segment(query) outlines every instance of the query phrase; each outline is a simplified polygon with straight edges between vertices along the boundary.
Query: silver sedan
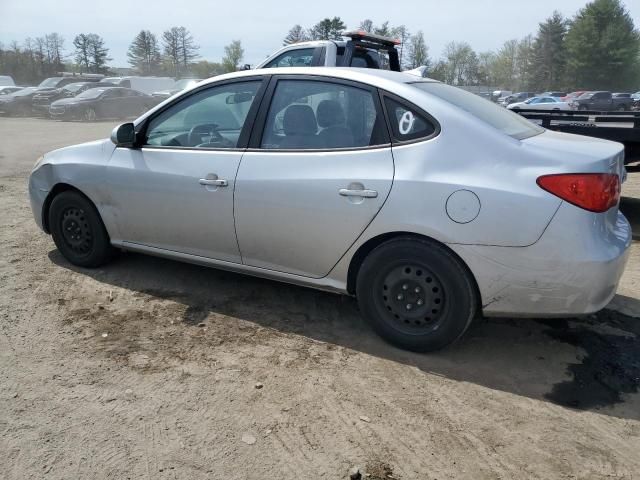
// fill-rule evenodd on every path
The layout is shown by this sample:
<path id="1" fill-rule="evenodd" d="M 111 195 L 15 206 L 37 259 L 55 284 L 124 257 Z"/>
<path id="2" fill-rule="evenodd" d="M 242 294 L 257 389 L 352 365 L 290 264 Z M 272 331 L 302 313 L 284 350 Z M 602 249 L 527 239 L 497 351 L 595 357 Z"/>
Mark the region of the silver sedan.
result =
<path id="1" fill-rule="evenodd" d="M 621 184 L 625 177 L 621 144 L 544 130 L 521 117 L 475 95 L 438 82 L 397 72 L 339 68 L 295 68 L 238 72 L 209 79 L 157 106 L 134 122 L 117 126 L 111 138 L 56 150 L 39 159 L 28 182 L 35 222 L 52 237 L 58 249 L 72 264 L 94 268 L 107 262 L 117 249 L 141 252 L 356 296 L 363 315 L 381 336 L 401 347 L 422 352 L 442 348 L 461 336 L 476 315 L 549 317 L 585 314 L 602 309 L 612 298 L 625 265 L 631 240 L 630 225 L 618 209 Z"/>

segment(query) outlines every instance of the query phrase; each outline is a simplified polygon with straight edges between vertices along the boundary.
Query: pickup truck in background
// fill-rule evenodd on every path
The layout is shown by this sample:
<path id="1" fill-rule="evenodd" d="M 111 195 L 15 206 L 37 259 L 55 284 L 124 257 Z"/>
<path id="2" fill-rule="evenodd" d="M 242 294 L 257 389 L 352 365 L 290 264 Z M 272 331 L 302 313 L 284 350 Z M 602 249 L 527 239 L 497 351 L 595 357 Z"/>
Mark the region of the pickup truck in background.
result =
<path id="1" fill-rule="evenodd" d="M 270 56 L 255 68 L 294 67 L 302 67 L 323 66 L 327 67 L 344 66 L 401 71 L 397 47 L 400 41 L 362 31 L 354 31 L 341 34 L 350 39 L 345 41 L 333 40 L 310 41 L 297 43 L 285 46 Z"/>
<path id="2" fill-rule="evenodd" d="M 598 111 L 602 112 L 613 111 L 629 111 L 633 102 L 631 95 L 626 96 L 620 93 L 613 94 L 608 91 L 591 91 L 584 93 L 580 96 L 571 100 L 572 109 L 583 111 Z"/>

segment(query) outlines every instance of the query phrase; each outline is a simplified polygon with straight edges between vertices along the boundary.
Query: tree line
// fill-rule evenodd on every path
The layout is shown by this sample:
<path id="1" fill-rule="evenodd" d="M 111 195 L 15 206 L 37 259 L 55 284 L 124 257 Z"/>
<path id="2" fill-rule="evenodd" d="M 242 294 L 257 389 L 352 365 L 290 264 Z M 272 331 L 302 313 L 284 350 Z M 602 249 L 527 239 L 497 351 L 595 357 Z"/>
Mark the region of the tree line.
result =
<path id="1" fill-rule="evenodd" d="M 446 45 L 440 58 L 432 60 L 423 31 L 410 32 L 405 25 L 392 26 L 388 20 L 376 25 L 370 18 L 360 22 L 359 28 L 368 32 L 400 39 L 398 48 L 402 69 L 410 69 L 426 65 L 428 76 L 454 85 L 487 86 L 516 91 L 529 91 L 585 89 L 640 90 L 640 35 L 621 0 L 592 0 L 572 18 L 565 18 L 557 11 L 540 24 L 536 33 L 507 41 L 496 51 L 477 52 L 466 42 L 452 41 Z M 64 37 L 57 33 L 50 33 L 40 37 L 27 39 L 21 44 L 15 41 L 6 46 L 0 45 L 0 73 L 12 75 L 18 83 L 33 83 L 62 71 L 85 73 L 109 73 L 109 51 L 100 35 L 93 33 L 81 33 L 73 37 L 71 51 L 66 50 Z M 169 75 L 175 77 L 193 76 L 204 78 L 238 69 L 244 57 L 244 50 L 240 40 L 235 40 L 225 47 L 225 54 L 218 63 L 201 59 L 198 46 L 189 30 L 182 26 L 174 26 L 157 35 L 148 30 L 141 30 L 133 39 L 127 51 L 128 62 L 140 75 Z M 340 17 L 327 17 L 309 28 L 294 24 L 283 40 L 284 45 L 310 40 L 341 40 L 346 26 Z"/>
<path id="2" fill-rule="evenodd" d="M 51 33 L 34 39 L 28 38 L 21 44 L 14 40 L 6 47 L 0 43 L 0 72 L 11 75 L 18 84 L 31 84 L 64 71 L 79 73 L 109 74 L 110 70 L 108 64 L 112 59 L 102 37 L 95 33 L 80 33 L 73 38 L 71 51 L 66 49 L 64 37 L 58 33 Z M 225 47 L 225 54 L 220 62 L 211 62 L 200 59 L 199 48 L 189 30 L 182 26 L 176 26 L 164 31 L 159 37 L 148 30 L 141 30 L 134 38 L 127 51 L 128 62 L 140 75 L 168 75 L 178 78 L 191 75 L 202 78 L 237 70 L 245 54 L 240 40 L 235 40 Z"/>
<path id="3" fill-rule="evenodd" d="M 405 25 L 392 26 L 386 21 L 376 26 L 369 18 L 360 22 L 359 29 L 372 33 L 397 38 L 401 42 L 398 48 L 402 69 L 410 69 L 425 65 L 429 77 L 454 85 L 475 86 L 492 86 L 515 91 L 532 91 L 584 89 L 640 90 L 640 36 L 629 13 L 620 0 L 595 0 L 589 3 L 572 18 L 566 18 L 556 11 L 540 24 L 536 33 L 507 41 L 496 51 L 477 52 L 466 42 L 451 41 L 445 47 L 441 58 L 432 60 L 422 30 L 411 34 Z M 337 40 L 342 38 L 340 32 L 346 28 L 340 17 L 327 18 L 308 28 L 295 24 L 282 41 L 284 45 L 310 40 Z"/>

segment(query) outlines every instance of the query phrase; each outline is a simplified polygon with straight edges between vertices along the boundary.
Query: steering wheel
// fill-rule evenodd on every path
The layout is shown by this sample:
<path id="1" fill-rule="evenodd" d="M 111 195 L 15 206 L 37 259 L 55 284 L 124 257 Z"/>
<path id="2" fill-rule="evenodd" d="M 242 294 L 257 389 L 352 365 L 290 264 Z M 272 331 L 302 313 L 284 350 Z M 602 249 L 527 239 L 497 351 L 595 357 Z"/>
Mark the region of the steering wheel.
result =
<path id="1" fill-rule="evenodd" d="M 213 123 L 209 124 L 201 124 L 193 126 L 190 130 L 188 136 L 188 146 L 197 146 L 203 143 L 203 137 L 206 136 L 211 137 L 204 143 L 208 144 L 213 143 L 224 143 L 225 139 L 217 130 L 219 125 Z"/>

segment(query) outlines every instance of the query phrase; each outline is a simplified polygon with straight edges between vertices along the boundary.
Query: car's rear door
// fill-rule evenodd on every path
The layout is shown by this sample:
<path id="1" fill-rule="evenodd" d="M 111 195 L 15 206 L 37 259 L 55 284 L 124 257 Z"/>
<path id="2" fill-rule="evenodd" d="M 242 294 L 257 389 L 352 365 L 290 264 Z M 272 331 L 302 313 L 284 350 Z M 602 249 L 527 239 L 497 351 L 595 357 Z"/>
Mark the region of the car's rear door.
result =
<path id="1" fill-rule="evenodd" d="M 243 263 L 252 266 L 318 278 L 326 275 L 355 241 L 380 210 L 391 188 L 394 170 L 392 153 L 377 91 L 367 86 L 323 77 L 297 75 L 274 78 L 267 92 L 253 132 L 250 147 L 243 157 L 236 180 L 235 205 L 236 230 Z"/>
<path id="2" fill-rule="evenodd" d="M 262 92 L 263 77 L 253 77 L 206 86 L 185 95 L 150 117 L 139 133 L 142 138 L 137 148 L 116 148 L 108 164 L 107 175 L 110 196 L 109 204 L 117 229 L 114 239 L 130 246 L 142 246 L 231 262 L 240 263 L 240 259 L 234 226 L 233 205 L 235 178 Z"/>

